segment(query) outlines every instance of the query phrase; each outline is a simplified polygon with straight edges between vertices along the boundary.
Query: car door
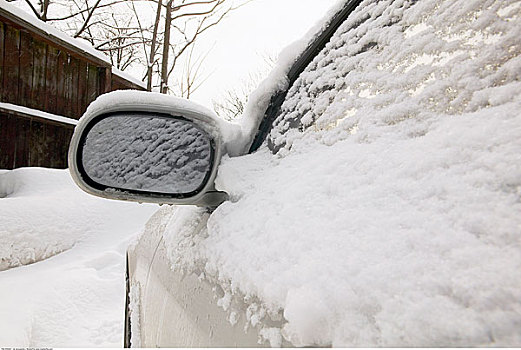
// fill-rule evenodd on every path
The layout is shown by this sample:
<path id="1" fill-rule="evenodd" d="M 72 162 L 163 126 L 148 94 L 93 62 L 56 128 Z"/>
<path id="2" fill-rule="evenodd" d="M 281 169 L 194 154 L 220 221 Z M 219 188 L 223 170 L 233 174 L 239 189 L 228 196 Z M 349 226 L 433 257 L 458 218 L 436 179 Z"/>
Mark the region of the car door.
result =
<path id="1" fill-rule="evenodd" d="M 406 141 L 417 140 L 421 151 L 427 149 L 428 133 L 439 133 L 438 139 L 450 132 L 443 122 L 461 117 L 462 123 L 471 115 L 497 107 L 506 114 L 509 104 L 519 104 L 518 94 L 506 92 L 518 78 L 519 45 L 515 42 L 519 31 L 514 25 L 519 19 L 519 7 L 514 1 L 421 1 L 377 1 L 347 2 L 288 72 L 289 88 L 273 96 L 250 149 L 251 155 L 227 159 L 222 166 L 217 185 L 231 193 L 231 200 L 212 213 L 196 208 L 168 208 L 160 211 L 135 248 L 129 252 L 130 294 L 139 294 L 130 306 L 140 333 L 132 331 L 133 343 L 143 346 L 227 346 L 288 345 L 417 346 L 494 344 L 492 338 L 513 333 L 511 328 L 488 323 L 486 315 L 496 317 L 491 313 L 476 314 L 467 305 L 447 309 L 489 332 L 460 331 L 429 318 L 426 323 L 418 314 L 406 309 L 394 324 L 390 320 L 393 310 L 417 297 L 414 281 L 422 280 L 426 267 L 415 254 L 425 240 L 406 240 L 409 246 L 391 236 L 386 244 L 372 230 L 375 224 L 395 226 L 400 233 L 414 223 L 421 227 L 430 218 L 414 208 L 425 202 L 399 198 L 410 189 L 428 197 L 416 183 L 417 176 L 438 174 L 434 169 L 458 167 L 433 157 L 431 163 L 421 162 L 427 153 L 416 153 L 418 166 L 430 166 L 425 172 L 415 172 L 395 197 L 386 197 L 387 183 L 413 168 L 412 161 L 404 171 L 396 154 L 390 152 L 390 160 L 377 155 Z M 376 256 L 379 247 L 385 262 L 401 261 L 400 248 L 409 253 L 411 266 L 418 268 L 418 275 L 390 278 L 382 285 L 375 265 L 358 267 L 367 273 L 357 275 L 356 264 L 350 265 L 321 253 L 334 250 L 335 241 L 319 241 L 316 234 L 302 235 L 302 245 L 280 247 L 275 253 L 264 248 L 266 244 L 247 234 L 251 240 L 214 239 L 229 225 L 261 234 L 284 225 L 306 231 L 297 221 L 303 218 L 302 213 L 319 216 L 315 221 L 302 221 L 316 226 L 316 231 L 325 235 L 338 227 L 356 226 L 371 244 L 353 240 L 353 246 L 368 254 L 358 259 Z M 306 175 L 298 173 L 281 180 L 289 187 L 307 184 L 310 189 L 284 193 L 296 196 L 287 200 L 271 192 L 264 196 L 243 197 L 251 183 L 234 176 L 234 167 L 266 174 L 256 168 L 255 157 L 273 158 L 273 166 L 295 165 L 313 152 L 332 155 L 323 150 L 339 144 L 346 145 L 345 154 L 363 154 L 361 158 L 345 157 L 346 162 L 334 168 L 353 166 L 352 184 L 313 184 L 312 180 L 330 176 L 326 160 L 308 168 L 310 181 L 299 181 Z M 287 280 L 303 271 L 317 278 L 317 282 L 296 280 L 313 292 L 293 288 L 282 297 L 271 291 L 285 288 L 287 281 L 269 276 L 269 269 L 255 272 L 257 261 L 269 263 L 269 256 L 288 255 Z M 325 202 L 335 192 L 345 193 L 343 201 L 354 203 L 349 209 L 361 214 L 338 226 L 338 216 L 329 215 L 342 201 Z M 343 269 L 353 271 L 345 280 L 338 280 L 338 294 L 331 288 L 321 289 L 322 276 Z M 224 241 L 239 251 L 246 250 L 251 258 L 251 269 L 236 267 L 241 262 L 250 266 L 249 261 L 223 257 L 232 248 L 219 246 Z M 443 290 L 431 297 L 456 305 L 465 292 Z M 248 272 L 269 281 L 270 290 L 259 287 L 246 276 Z M 418 224 L 412 216 L 401 223 L 394 220 L 402 212 L 414 213 L 423 219 Z M 312 191 L 322 191 L 322 203 L 313 203 Z M 368 279 L 367 285 L 359 286 L 350 276 Z M 448 203 L 464 206 L 467 201 L 451 197 Z M 222 254 L 211 261 L 206 254 L 211 251 Z M 256 209 L 247 215 L 239 214 L 242 208 Z M 349 296 L 357 305 L 339 302 Z M 412 204 L 401 211 L 394 203 Z M 448 256 L 436 256 L 440 267 Z M 328 266 L 319 272 L 313 274 L 316 266 Z M 379 180 L 378 175 L 387 171 L 390 175 Z M 245 291 L 246 287 L 259 293 L 254 295 Z M 515 316 L 510 316 L 508 324 L 515 324 Z M 327 259 L 341 262 L 329 266 Z M 374 213 L 373 217 L 363 217 L 362 213 Z M 453 154 L 454 163 L 462 160 Z M 144 263 L 140 263 L 141 256 L 147 256 Z M 462 276 L 471 270 L 461 269 Z M 269 210 L 272 216 L 262 214 Z M 430 324 L 432 328 L 417 325 Z"/>

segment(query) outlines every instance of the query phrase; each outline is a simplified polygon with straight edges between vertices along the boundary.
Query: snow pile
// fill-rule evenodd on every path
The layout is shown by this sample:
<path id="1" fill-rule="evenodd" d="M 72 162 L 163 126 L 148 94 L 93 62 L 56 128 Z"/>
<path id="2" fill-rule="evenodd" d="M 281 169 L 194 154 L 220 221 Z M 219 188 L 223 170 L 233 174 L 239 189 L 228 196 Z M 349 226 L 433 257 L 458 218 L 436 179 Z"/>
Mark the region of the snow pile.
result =
<path id="1" fill-rule="evenodd" d="M 64 177 L 64 171 L 37 169 L 23 170 L 10 171 L 0 174 L 0 202 L 2 222 L 0 229 L 0 271 L 12 267 L 27 264 L 42 260 L 72 247 L 82 234 L 82 228 L 76 223 L 66 221 L 78 208 L 70 207 L 73 199 L 65 197 L 63 192 L 68 190 Z M 47 205 L 57 198 L 64 197 L 59 208 L 63 219 L 57 222 L 56 215 L 52 215 L 58 208 Z M 27 199 L 31 197 L 36 197 L 31 202 Z"/>
<path id="2" fill-rule="evenodd" d="M 371 346 L 450 346 L 500 345 L 519 346 L 521 342 L 521 162 L 519 154 L 521 143 L 521 125 L 518 113 L 521 104 L 510 104 L 496 110 L 445 121 L 429 132 L 419 143 L 417 139 L 360 144 L 352 140 L 341 141 L 331 146 L 316 145 L 312 153 L 294 153 L 280 160 L 272 157 L 266 150 L 250 156 L 230 159 L 221 166 L 218 188 L 227 190 L 237 202 L 222 204 L 210 218 L 208 238 L 203 241 L 201 255 L 206 256 L 206 267 L 237 292 L 257 296 L 272 310 L 282 309 L 288 323 L 283 331 L 285 337 L 298 345 Z"/>
<path id="3" fill-rule="evenodd" d="M 373 346 L 521 346 L 521 45 L 521 5 L 516 1 L 396 1 L 364 1 L 292 88 L 269 141 L 274 155 L 266 148 L 252 155 L 222 160 L 216 187 L 229 193 L 232 200 L 221 205 L 209 218 L 208 229 L 194 236 L 176 231 L 177 224 L 167 228 L 164 239 L 177 245 L 169 251 L 175 268 L 204 268 L 207 278 L 218 280 L 226 291 L 255 306 L 248 319 L 264 317 L 265 323 L 282 312 L 286 324 L 278 330 L 270 327 L 261 333 L 275 344 L 280 344 L 280 336 L 296 345 Z"/>
<path id="4" fill-rule="evenodd" d="M 123 329 L 125 252 L 129 241 L 140 229 L 153 212 L 157 211 L 157 206 L 104 200 L 83 193 L 73 182 L 67 170 L 54 170 L 39 168 L 23 168 L 10 171 L 0 171 L 0 251 L 2 268 L 38 262 L 27 266 L 21 266 L 0 272 L 0 283 L 4 288 L 0 289 L 0 344 L 7 346 L 28 347 L 55 346 L 121 346 Z"/>

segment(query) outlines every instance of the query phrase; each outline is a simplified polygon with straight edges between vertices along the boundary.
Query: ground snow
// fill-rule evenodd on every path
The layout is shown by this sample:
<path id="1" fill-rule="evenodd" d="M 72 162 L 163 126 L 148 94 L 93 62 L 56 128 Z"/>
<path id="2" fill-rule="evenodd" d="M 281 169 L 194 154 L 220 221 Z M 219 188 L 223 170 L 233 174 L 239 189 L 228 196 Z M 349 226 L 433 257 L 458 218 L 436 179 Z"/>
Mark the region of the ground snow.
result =
<path id="1" fill-rule="evenodd" d="M 14 266 L 46 259 L 35 264 L 13 268 L 0 272 L 0 343 L 4 346 L 30 347 L 99 346 L 122 346 L 124 301 L 125 296 L 124 271 L 124 255 L 129 241 L 140 229 L 157 207 L 105 200 L 85 194 L 74 184 L 67 170 L 54 170 L 39 168 L 24 168 L 0 173 L 0 250 L 2 267 Z"/>
<path id="2" fill-rule="evenodd" d="M 164 241 L 177 243 L 170 253 L 175 268 L 204 266 L 206 277 L 220 282 L 229 300 L 233 295 L 257 301 L 254 312 L 246 310 L 250 320 L 283 313 L 286 324 L 280 331 L 267 326 L 261 336 L 276 345 L 281 343 L 280 336 L 296 345 L 377 346 L 521 346 L 521 100 L 521 46 L 521 9 L 517 1 L 381 1 L 364 1 L 289 92 L 281 114 L 269 138 L 271 152 L 266 148 L 252 155 L 223 159 L 216 182 L 218 187 L 232 196 L 210 216 L 206 231 L 194 236 L 168 229 Z M 250 105 L 264 106 L 266 87 L 262 86 Z M 201 215 L 189 207 L 180 214 L 184 220 Z"/>

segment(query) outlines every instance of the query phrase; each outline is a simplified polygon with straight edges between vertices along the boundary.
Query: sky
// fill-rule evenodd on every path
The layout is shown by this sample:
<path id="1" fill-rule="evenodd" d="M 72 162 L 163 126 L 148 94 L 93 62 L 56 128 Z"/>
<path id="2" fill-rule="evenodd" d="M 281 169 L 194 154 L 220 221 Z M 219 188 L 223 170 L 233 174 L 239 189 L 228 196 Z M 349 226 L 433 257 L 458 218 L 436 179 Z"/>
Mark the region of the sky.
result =
<path id="1" fill-rule="evenodd" d="M 307 33 L 327 12 L 338 0 L 254 0 L 231 13 L 224 21 L 203 36 L 195 49 L 202 55 L 208 52 L 202 68 L 201 77 L 209 77 L 190 99 L 212 109 L 212 100 L 218 99 L 228 90 L 240 87 L 248 78 L 250 74 L 257 75 L 269 72 L 269 67 L 265 61 L 266 56 L 276 57 L 281 50 Z"/>

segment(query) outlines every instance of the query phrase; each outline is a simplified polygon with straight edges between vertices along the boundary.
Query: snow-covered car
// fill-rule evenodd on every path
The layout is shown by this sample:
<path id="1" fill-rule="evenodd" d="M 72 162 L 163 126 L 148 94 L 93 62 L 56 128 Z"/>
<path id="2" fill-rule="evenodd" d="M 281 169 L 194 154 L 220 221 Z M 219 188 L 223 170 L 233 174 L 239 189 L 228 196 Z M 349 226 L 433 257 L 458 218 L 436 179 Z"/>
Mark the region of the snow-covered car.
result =
<path id="1" fill-rule="evenodd" d="M 89 108 L 75 130 L 69 156 L 70 169 L 77 184 L 91 194 L 109 198 L 166 204 L 193 204 L 162 207 L 149 221 L 145 230 L 128 252 L 126 346 L 157 346 L 521 346 L 521 40 L 521 3 L 517 0 L 351 0 L 339 2 L 326 19 L 280 56 L 278 65 L 251 97 L 243 117 L 228 123 L 195 103 L 153 93 L 116 92 L 101 96 Z"/>

